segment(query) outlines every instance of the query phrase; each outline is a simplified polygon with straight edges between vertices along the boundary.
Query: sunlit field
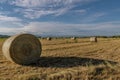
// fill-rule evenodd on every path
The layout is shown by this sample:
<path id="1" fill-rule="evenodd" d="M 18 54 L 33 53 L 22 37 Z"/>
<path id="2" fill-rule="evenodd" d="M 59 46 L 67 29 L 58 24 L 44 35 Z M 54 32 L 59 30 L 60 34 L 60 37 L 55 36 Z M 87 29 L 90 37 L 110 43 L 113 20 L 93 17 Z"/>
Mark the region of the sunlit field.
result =
<path id="1" fill-rule="evenodd" d="M 75 40 L 67 39 L 51 39 L 53 40 L 40 39 L 42 46 L 42 53 L 40 57 L 39 61 L 33 64 L 25 66 L 26 65 L 20 65 L 13 63 L 9 61 L 3 56 L 2 51 L 2 45 L 5 39 L 0 39 L 0 80 L 120 80 L 120 68 L 119 64 L 120 60 L 120 39 L 118 38 L 98 38 L 98 42 L 91 42 L 90 43 L 89 38 L 79 38 Z"/>

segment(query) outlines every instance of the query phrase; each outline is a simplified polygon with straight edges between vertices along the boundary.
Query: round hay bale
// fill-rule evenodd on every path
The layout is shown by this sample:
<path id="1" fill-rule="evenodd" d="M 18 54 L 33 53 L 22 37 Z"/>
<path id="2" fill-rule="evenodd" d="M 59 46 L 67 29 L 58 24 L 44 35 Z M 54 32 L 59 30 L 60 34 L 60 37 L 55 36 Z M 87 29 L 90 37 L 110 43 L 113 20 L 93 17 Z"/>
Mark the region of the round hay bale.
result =
<path id="1" fill-rule="evenodd" d="M 72 37 L 71 40 L 75 40 L 76 38 L 77 37 Z"/>
<path id="2" fill-rule="evenodd" d="M 28 64 L 35 63 L 40 57 L 42 49 L 40 41 L 33 35 L 29 34 L 18 34 L 20 35 L 16 35 L 9 38 L 5 41 L 2 47 L 3 55 L 9 60 L 15 63 L 20 64 Z"/>
<path id="3" fill-rule="evenodd" d="M 90 37 L 90 42 L 97 42 L 97 37 Z"/>
<path id="4" fill-rule="evenodd" d="M 47 40 L 51 40 L 52 38 L 51 37 L 47 37 Z"/>

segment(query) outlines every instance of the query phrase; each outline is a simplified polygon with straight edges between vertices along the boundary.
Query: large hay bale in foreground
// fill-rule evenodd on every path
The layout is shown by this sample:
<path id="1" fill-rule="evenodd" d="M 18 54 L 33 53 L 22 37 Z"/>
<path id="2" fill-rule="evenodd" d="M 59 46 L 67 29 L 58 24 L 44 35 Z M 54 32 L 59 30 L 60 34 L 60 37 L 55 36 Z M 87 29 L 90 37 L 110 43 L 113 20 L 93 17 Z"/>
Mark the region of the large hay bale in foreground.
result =
<path id="1" fill-rule="evenodd" d="M 5 41 L 2 47 L 3 55 L 9 60 L 18 64 L 28 64 L 35 63 L 40 57 L 42 49 L 41 48 L 41 44 L 39 40 L 34 36 L 30 34 L 18 34 L 20 35 L 16 35 L 9 38 Z"/>
<path id="2" fill-rule="evenodd" d="M 97 37 L 90 37 L 90 42 L 97 42 Z"/>

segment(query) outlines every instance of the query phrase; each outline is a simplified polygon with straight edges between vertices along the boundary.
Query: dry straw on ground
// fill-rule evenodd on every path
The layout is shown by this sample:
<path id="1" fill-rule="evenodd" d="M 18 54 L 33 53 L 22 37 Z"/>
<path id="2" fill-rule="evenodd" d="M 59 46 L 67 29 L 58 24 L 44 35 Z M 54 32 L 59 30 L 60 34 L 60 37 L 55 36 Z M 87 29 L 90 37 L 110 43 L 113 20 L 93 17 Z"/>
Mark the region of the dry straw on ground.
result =
<path id="1" fill-rule="evenodd" d="M 39 58 L 41 53 L 41 44 L 39 40 L 34 36 L 30 34 L 18 34 L 20 35 L 16 35 L 9 38 L 5 41 L 2 48 L 3 54 L 7 59 L 18 64 L 28 64 L 36 62 Z"/>

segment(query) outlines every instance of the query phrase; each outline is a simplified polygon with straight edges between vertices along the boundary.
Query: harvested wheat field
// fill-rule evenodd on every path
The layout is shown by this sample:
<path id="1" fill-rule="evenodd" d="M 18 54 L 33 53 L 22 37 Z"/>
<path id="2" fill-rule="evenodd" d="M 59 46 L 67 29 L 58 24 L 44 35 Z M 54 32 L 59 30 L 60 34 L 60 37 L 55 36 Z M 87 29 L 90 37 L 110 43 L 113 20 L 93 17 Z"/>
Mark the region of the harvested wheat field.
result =
<path id="1" fill-rule="evenodd" d="M 9 61 L 3 56 L 1 48 L 3 43 L 5 39 L 1 39 L 0 42 L 0 80 L 120 80 L 120 65 L 119 67 L 120 59 L 120 39 L 118 38 L 115 39 L 111 38 L 98 38 L 98 42 L 96 43 L 92 42 L 92 44 L 89 40 L 89 38 L 82 38 L 80 39 L 73 40 L 69 39 L 53 39 L 50 41 L 44 39 L 40 40 L 42 45 L 42 53 L 40 59 L 36 63 L 29 65 L 20 65 L 13 63 Z"/>

